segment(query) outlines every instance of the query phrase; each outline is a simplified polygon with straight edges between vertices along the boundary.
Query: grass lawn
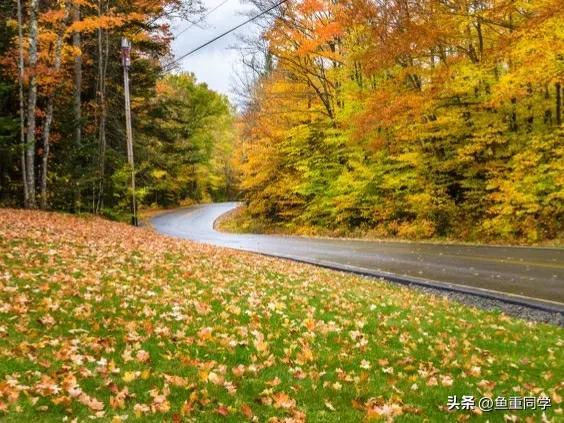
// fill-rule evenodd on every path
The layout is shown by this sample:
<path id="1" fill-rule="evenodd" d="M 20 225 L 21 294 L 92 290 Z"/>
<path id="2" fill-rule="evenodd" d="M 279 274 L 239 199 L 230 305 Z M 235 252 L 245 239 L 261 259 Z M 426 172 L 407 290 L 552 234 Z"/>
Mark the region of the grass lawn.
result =
<path id="1" fill-rule="evenodd" d="M 518 421 L 564 420 L 561 401 L 564 388 L 564 328 L 522 321 L 499 313 L 485 312 L 385 282 L 377 282 L 304 265 L 167 238 L 148 230 L 93 218 L 80 218 L 54 213 L 0 210 L 0 421 L 90 421 L 90 416 L 105 421 L 201 421 L 342 422 L 375 419 L 406 421 Z M 544 411 L 446 411 L 448 395 L 551 397 L 552 407 Z"/>

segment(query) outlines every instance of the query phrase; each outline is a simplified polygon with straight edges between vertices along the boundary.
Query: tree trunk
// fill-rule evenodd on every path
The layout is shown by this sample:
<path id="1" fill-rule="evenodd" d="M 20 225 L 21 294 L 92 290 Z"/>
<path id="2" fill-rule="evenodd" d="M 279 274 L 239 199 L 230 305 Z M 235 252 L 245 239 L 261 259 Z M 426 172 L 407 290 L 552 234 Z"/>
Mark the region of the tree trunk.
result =
<path id="1" fill-rule="evenodd" d="M 107 115 L 106 104 L 106 74 L 108 55 L 109 51 L 108 46 L 107 32 L 103 38 L 104 32 L 100 27 L 98 30 L 98 69 L 99 109 L 99 166 L 98 197 L 95 206 L 95 213 L 99 213 L 103 205 L 105 166 L 106 144 L 106 119 Z M 103 5 L 102 0 L 98 1 L 98 14 L 100 18 L 103 13 Z M 105 46 L 102 44 L 105 38 Z"/>
<path id="2" fill-rule="evenodd" d="M 556 92 L 556 123 L 559 127 L 562 123 L 562 114 L 561 109 L 562 101 L 561 97 L 562 93 L 561 84 L 559 82 L 555 84 Z"/>
<path id="3" fill-rule="evenodd" d="M 80 32 L 74 31 L 72 35 L 72 44 L 76 55 L 74 59 L 73 76 L 74 83 L 73 92 L 73 117 L 74 131 L 73 135 L 75 147 L 77 154 L 74 158 L 74 167 L 73 171 L 74 175 L 74 191 L 73 210 L 80 212 L 80 202 L 81 194 L 80 177 L 81 163 L 82 161 L 78 152 L 81 145 L 81 96 L 82 74 L 82 68 L 81 37 Z M 72 7 L 72 21 L 75 23 L 80 21 L 80 5 L 75 3 Z"/>
<path id="4" fill-rule="evenodd" d="M 24 195 L 24 207 L 29 207 L 29 193 L 27 180 L 26 161 L 25 119 L 24 90 L 23 86 L 24 74 L 24 63 L 23 40 L 23 25 L 21 0 L 17 0 L 18 37 L 19 49 L 18 69 L 19 73 L 18 81 L 19 85 L 19 104 L 20 126 L 21 161 L 21 166 Z"/>
<path id="5" fill-rule="evenodd" d="M 29 66 L 31 75 L 29 81 L 27 128 L 26 165 L 26 174 L 28 189 L 28 208 L 36 208 L 35 172 L 35 136 L 36 124 L 35 113 L 37 98 L 37 80 L 36 76 L 37 54 L 38 28 L 37 18 L 38 12 L 38 0 L 30 0 L 30 7 L 29 36 Z"/>
<path id="6" fill-rule="evenodd" d="M 50 131 L 53 118 L 54 100 L 57 89 L 49 96 L 46 111 L 46 115 L 43 130 L 43 152 L 42 163 L 41 186 L 41 193 L 40 206 L 43 210 L 47 208 L 47 181 L 48 165 L 50 146 L 49 138 L 50 136 Z M 61 55 L 63 34 L 62 31 L 57 34 L 57 38 L 55 48 L 55 52 L 54 69 L 56 74 L 58 74 L 61 66 Z"/>
<path id="7" fill-rule="evenodd" d="M 511 131 L 516 131 L 518 130 L 517 117 L 517 108 L 516 110 L 517 98 L 512 96 L 511 101 L 511 107 L 510 122 L 509 127 Z"/>
<path id="8" fill-rule="evenodd" d="M 82 73 L 82 64 L 81 53 L 77 54 L 75 53 L 80 51 L 81 45 L 81 37 L 79 32 L 75 31 L 72 35 L 72 44 L 75 50 L 74 69 L 73 109 L 74 119 L 74 140 L 76 145 L 80 147 L 81 141 L 81 95 Z M 80 5 L 75 4 L 72 11 L 73 15 L 72 14 L 73 23 L 80 21 Z"/>

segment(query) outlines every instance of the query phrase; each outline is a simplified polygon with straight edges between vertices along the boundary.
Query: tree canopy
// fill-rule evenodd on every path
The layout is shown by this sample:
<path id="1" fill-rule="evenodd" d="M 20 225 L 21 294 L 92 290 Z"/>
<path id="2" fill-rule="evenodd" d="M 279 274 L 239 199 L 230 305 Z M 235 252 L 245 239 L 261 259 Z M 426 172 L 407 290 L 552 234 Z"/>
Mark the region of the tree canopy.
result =
<path id="1" fill-rule="evenodd" d="M 110 0 L 57 1 L 19 0 L 1 5 L 0 46 L 0 105 L 1 109 L 0 126 L 0 201 L 5 205 L 49 208 L 79 212 L 102 213 L 118 217 L 128 210 L 130 169 L 126 156 L 123 69 L 120 49 L 121 37 L 128 37 L 133 45 L 129 72 L 135 160 L 137 164 L 137 196 L 145 205 L 171 206 L 182 202 L 226 198 L 230 193 L 232 178 L 228 160 L 233 136 L 233 111 L 226 98 L 214 92 L 187 74 L 167 75 L 163 66 L 171 60 L 170 50 L 172 37 L 168 23 L 173 18 L 196 20 L 203 9 L 199 2 L 170 0 L 154 2 Z"/>
<path id="2" fill-rule="evenodd" d="M 422 238 L 438 236 L 469 240 L 490 239 L 533 242 L 562 237 L 564 217 L 564 151 L 561 104 L 563 78 L 564 24 L 561 3 L 555 0 L 534 1 L 504 0 L 407 1 L 403 0 L 334 2 L 319 0 L 288 2 L 262 33 L 262 43 L 250 43 L 253 59 L 245 63 L 262 64 L 241 122 L 243 138 L 238 147 L 238 167 L 250 217 L 291 230 L 316 230 L 327 228 L 343 232 L 359 230 L 379 236 Z"/>
<path id="3" fill-rule="evenodd" d="M 346 2 L 319 0 L 290 0 L 276 8 L 257 0 L 254 6 L 263 11 L 260 38 L 247 37 L 242 53 L 247 73 L 239 90 L 245 100 L 237 120 L 228 100 L 195 81 L 192 75 L 167 73 L 171 59 L 170 17 L 196 20 L 204 8 L 196 1 L 163 0 L 156 2 L 110 0 L 66 1 L 19 0 L 1 6 L 0 69 L 0 200 L 4 204 L 121 215 L 127 208 L 129 166 L 125 149 L 123 69 L 120 54 L 120 37 L 127 36 L 133 43 L 130 71 L 134 142 L 139 183 L 136 193 L 143 203 L 170 206 L 183 202 L 233 198 L 236 179 L 251 219 L 290 230 L 352 232 L 412 238 L 446 237 L 465 240 L 493 240 L 533 242 L 563 238 L 564 203 L 562 99 L 564 35 L 563 12 L 558 0 L 424 0 L 353 0 Z"/>

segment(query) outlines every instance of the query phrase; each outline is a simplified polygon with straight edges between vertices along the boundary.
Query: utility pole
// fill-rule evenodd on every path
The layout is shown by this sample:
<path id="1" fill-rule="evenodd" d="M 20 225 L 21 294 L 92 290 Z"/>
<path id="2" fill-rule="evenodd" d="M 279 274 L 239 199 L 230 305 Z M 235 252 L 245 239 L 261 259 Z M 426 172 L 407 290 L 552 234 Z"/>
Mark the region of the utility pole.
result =
<path id="1" fill-rule="evenodd" d="M 131 44 L 127 38 L 122 37 L 121 43 L 122 61 L 124 72 L 124 83 L 125 105 L 126 129 L 127 155 L 128 160 L 131 170 L 131 190 L 132 194 L 131 201 L 131 224 L 138 227 L 136 200 L 135 187 L 135 172 L 133 150 L 133 143 L 131 117 L 131 111 L 129 85 L 129 73 Z"/>

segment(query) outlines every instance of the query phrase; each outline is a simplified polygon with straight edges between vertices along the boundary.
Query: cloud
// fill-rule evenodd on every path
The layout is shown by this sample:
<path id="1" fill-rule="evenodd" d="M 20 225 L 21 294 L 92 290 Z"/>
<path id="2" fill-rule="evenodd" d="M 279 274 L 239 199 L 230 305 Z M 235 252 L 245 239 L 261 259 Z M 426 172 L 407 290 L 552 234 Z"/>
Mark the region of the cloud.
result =
<path id="1" fill-rule="evenodd" d="M 247 25 L 226 36 L 182 60 L 180 66 L 182 70 L 194 73 L 199 81 L 207 83 L 210 88 L 234 98 L 230 90 L 233 79 L 232 74 L 238 62 L 239 53 L 232 48 L 240 44 L 236 35 L 247 33 L 252 29 Z M 173 43 L 173 53 L 178 57 L 193 49 L 246 20 L 249 12 L 254 10 L 247 5 L 240 4 L 239 0 L 229 0 L 208 16 L 205 21 L 197 25 L 192 25 L 186 22 L 173 22 L 173 32 L 178 33 L 188 27 Z M 219 5 L 224 0 L 204 0 L 207 11 Z"/>

